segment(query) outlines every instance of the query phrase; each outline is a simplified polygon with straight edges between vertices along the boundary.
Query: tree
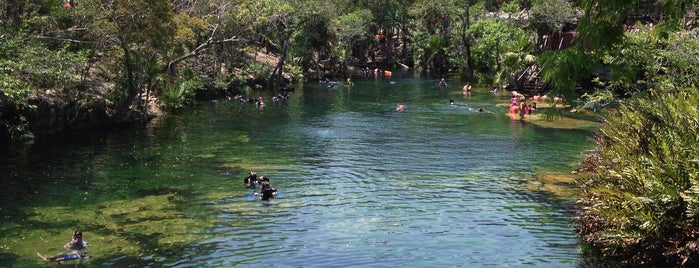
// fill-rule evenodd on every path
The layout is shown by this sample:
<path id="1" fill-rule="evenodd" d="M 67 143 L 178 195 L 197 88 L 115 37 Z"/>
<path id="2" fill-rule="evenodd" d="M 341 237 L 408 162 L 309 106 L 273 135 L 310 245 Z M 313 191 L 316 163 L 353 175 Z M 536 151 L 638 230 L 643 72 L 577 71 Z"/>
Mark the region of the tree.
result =
<path id="1" fill-rule="evenodd" d="M 495 19 L 487 18 L 480 20 L 472 25 L 469 32 L 474 40 L 473 51 L 473 56 L 475 65 L 480 67 L 480 71 L 490 73 L 496 74 L 494 84 L 501 84 L 500 79 L 507 79 L 513 70 L 506 70 L 503 66 L 504 60 L 503 55 L 517 56 L 519 58 L 523 58 L 530 49 L 532 42 L 529 35 L 518 27 L 507 22 Z"/>
<path id="2" fill-rule="evenodd" d="M 306 1 L 298 6 L 294 13 L 295 21 L 294 29 L 290 38 L 291 54 L 299 59 L 302 70 L 306 70 L 313 66 L 319 79 L 323 78 L 325 71 L 325 67 L 329 66 L 331 70 L 337 71 L 337 54 L 333 53 L 332 43 L 336 42 L 335 37 L 331 31 L 331 19 L 338 16 L 332 11 L 336 9 L 332 3 L 327 1 Z"/>
<path id="3" fill-rule="evenodd" d="M 472 57 L 472 38 L 469 30 L 472 24 L 471 17 L 471 6 L 474 5 L 473 1 L 467 0 L 463 1 L 461 10 L 458 13 L 461 19 L 459 27 L 459 34 L 464 49 L 465 65 L 465 72 L 468 78 L 472 78 L 474 75 L 475 65 L 474 61 Z"/>
<path id="4" fill-rule="evenodd" d="M 538 44 L 543 44 L 543 39 L 544 35 L 551 34 L 555 32 L 560 32 L 569 30 L 576 25 L 577 12 L 569 1 L 565 0 L 536 0 L 532 2 L 532 6 L 528 13 L 529 13 L 528 26 L 536 32 Z"/>
<path id="5" fill-rule="evenodd" d="M 336 42 L 333 45 L 334 54 L 339 56 L 339 58 L 344 70 L 350 60 L 353 52 L 355 48 L 367 49 L 360 46 L 372 38 L 368 33 L 373 17 L 370 11 L 365 9 L 359 9 L 347 14 L 341 15 L 331 21 L 330 27 L 335 35 Z"/>
<path id="6" fill-rule="evenodd" d="M 448 57 L 448 50 L 451 45 L 451 27 L 452 19 L 451 15 L 454 8 L 452 1 L 439 2 L 435 1 L 418 1 L 411 6 L 409 13 L 416 21 L 417 28 L 414 35 L 415 39 L 415 45 L 419 53 L 418 57 L 422 59 L 418 62 L 424 67 L 434 70 L 439 73 L 446 73 L 450 68 Z"/>
<path id="7" fill-rule="evenodd" d="M 63 123 L 58 120 L 43 120 L 54 125 L 38 127 L 32 119 L 50 117 L 46 115 L 36 116 L 38 106 L 50 103 L 60 103 L 73 111 L 64 119 L 74 121 L 86 111 L 100 108 L 101 103 L 85 92 L 86 84 L 86 66 L 90 66 L 88 61 L 89 51 L 82 50 L 86 44 L 75 38 L 80 36 L 79 30 L 71 27 L 71 14 L 62 8 L 59 1 L 8 1 L 0 4 L 0 140 L 10 138 L 31 137 L 30 131 L 54 131 L 61 128 L 47 129 Z"/>
<path id="8" fill-rule="evenodd" d="M 122 81 L 121 87 L 125 88 L 123 100 L 118 108 L 114 119 L 118 122 L 126 122 L 132 115 L 132 105 L 137 102 L 147 84 L 144 83 L 152 72 L 148 72 L 163 56 L 172 42 L 175 30 L 174 25 L 172 7 L 168 0 L 151 1 L 141 0 L 134 1 L 128 0 L 102 0 L 98 1 L 84 1 L 74 9 L 80 12 L 84 23 L 95 43 L 99 45 L 106 52 L 115 52 L 112 48 L 118 48 L 121 54 L 109 53 L 109 55 L 119 58 L 123 69 L 115 68 L 115 78 Z"/>
<path id="9" fill-rule="evenodd" d="M 167 63 L 167 71 L 173 78 L 177 76 L 176 67 L 179 63 L 187 59 L 195 57 L 199 55 L 208 49 L 215 45 L 229 43 L 238 41 L 238 37 L 228 35 L 228 33 L 221 33 L 225 19 L 224 15 L 230 5 L 226 3 L 222 4 L 209 3 L 208 7 L 214 7 L 211 14 L 204 15 L 204 20 L 200 17 L 194 17 L 181 13 L 177 14 L 175 20 L 178 26 L 177 35 L 175 40 L 180 40 L 182 46 L 188 50 Z M 202 43 L 194 41 L 199 37 L 208 36 Z M 189 48 L 185 44 L 190 44 Z"/>

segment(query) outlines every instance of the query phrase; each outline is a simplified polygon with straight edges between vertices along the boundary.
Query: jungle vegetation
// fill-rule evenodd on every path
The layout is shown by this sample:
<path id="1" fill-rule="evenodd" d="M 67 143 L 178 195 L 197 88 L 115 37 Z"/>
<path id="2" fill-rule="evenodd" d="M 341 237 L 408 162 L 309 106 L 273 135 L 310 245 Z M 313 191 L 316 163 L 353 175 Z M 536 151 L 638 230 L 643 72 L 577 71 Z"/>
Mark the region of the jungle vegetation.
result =
<path id="1" fill-rule="evenodd" d="M 624 24 L 625 14 L 632 14 L 643 1 L 582 1 L 579 6 L 586 12 L 578 24 L 580 42 L 573 48 L 541 56 L 540 60 L 545 65 L 558 67 L 556 71 L 547 73 L 548 78 L 564 88 L 603 67 L 609 74 L 593 76 L 601 87 L 585 95 L 588 107 L 608 106 L 616 102 L 615 108 L 605 112 L 606 123 L 595 138 L 597 148 L 586 156 L 577 184 L 580 188 L 579 207 L 575 220 L 579 236 L 605 259 L 621 266 L 678 267 L 693 267 L 699 264 L 699 155 L 697 151 L 699 139 L 695 132 L 699 130 L 699 101 L 697 88 L 699 65 L 699 40 L 697 36 L 697 13 L 699 5 L 696 1 L 665 1 L 643 13 L 650 14 L 634 25 Z"/>
<path id="2" fill-rule="evenodd" d="M 581 239 L 604 260 L 627 266 L 647 265 L 694 266 L 699 262 L 699 143 L 699 103 L 697 85 L 699 75 L 698 2 L 693 0 L 636 1 L 622 0 L 341 0 L 333 1 L 311 0 L 209 0 L 7 0 L 0 2 L 0 140 L 18 142 L 32 137 L 105 125 L 115 125 L 147 121 L 151 104 L 171 113 L 188 106 L 197 98 L 219 98 L 259 91 L 275 91 L 291 82 L 349 78 L 365 68 L 407 68 L 439 74 L 456 74 L 479 85 L 511 86 L 519 90 L 524 85 L 520 78 L 529 76 L 538 83 L 534 90 L 566 95 L 566 99 L 580 99 L 580 109 L 594 110 L 606 123 L 595 138 L 597 149 L 588 153 L 579 172 L 579 209 L 574 220 Z M 550 44 L 555 33 L 575 37 L 563 47 Z"/>
<path id="3" fill-rule="evenodd" d="M 393 0 L 335 1 L 301 0 L 234 1 L 224 0 L 203 1 L 181 0 L 162 1 L 126 0 L 10 0 L 0 3 L 0 63 L 2 90 L 0 97 L 0 135 L 4 140 L 63 132 L 97 126 L 147 121 L 150 104 L 154 104 L 166 111 L 177 111 L 199 97 L 229 97 L 258 90 L 277 90 L 292 82 L 321 80 L 327 77 L 340 80 L 371 68 L 391 69 L 407 68 L 439 74 L 456 73 L 484 84 L 505 85 L 522 70 L 534 63 L 534 55 L 539 53 L 542 39 L 535 36 L 559 30 L 570 21 L 575 8 L 569 4 L 563 11 L 539 6 L 557 6 L 558 3 L 513 2 L 464 0 L 457 1 Z M 526 20 L 530 16 L 537 16 L 537 20 Z"/>

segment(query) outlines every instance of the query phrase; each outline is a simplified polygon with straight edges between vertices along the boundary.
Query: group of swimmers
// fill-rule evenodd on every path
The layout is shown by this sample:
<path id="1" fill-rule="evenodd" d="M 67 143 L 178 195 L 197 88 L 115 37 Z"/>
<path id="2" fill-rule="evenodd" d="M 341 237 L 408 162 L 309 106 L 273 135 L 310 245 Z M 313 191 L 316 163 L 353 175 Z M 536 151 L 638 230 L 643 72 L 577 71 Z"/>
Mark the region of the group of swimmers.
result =
<path id="1" fill-rule="evenodd" d="M 238 100 L 241 104 L 248 103 L 255 103 L 256 107 L 261 108 L 265 106 L 264 98 L 261 95 L 256 98 L 250 98 L 240 95 L 235 95 L 232 99 Z M 279 93 L 278 93 L 272 97 L 272 101 L 276 104 L 284 103 L 288 100 L 290 96 L 289 91 L 294 89 L 286 88 L 287 87 L 280 89 Z M 229 100 L 231 99 L 229 96 Z"/>
<path id="2" fill-rule="evenodd" d="M 253 189 L 260 187 L 260 193 L 254 192 L 254 196 L 261 196 L 261 199 L 265 201 L 276 197 L 278 193 L 276 188 L 272 186 L 268 177 L 262 176 L 258 176 L 254 171 L 250 171 L 244 179 L 244 185 Z"/>
<path id="3" fill-rule="evenodd" d="M 521 94 L 516 91 L 512 91 L 511 101 L 509 111 L 509 113 L 514 115 L 519 113 L 520 118 L 524 118 L 526 114 L 527 115 L 531 115 L 532 112 L 536 111 L 537 107 L 537 102 L 530 103 L 532 104 L 527 104 L 525 96 Z"/>
<path id="4" fill-rule="evenodd" d="M 89 254 L 87 253 L 86 248 L 91 245 L 87 241 L 83 240 L 83 236 L 81 231 L 77 230 L 73 233 L 70 241 L 64 245 L 65 252 L 52 257 L 50 257 L 37 253 L 38 256 L 43 260 L 47 262 L 60 262 L 70 260 L 81 260 L 89 258 Z"/>
<path id="5" fill-rule="evenodd" d="M 546 96 L 537 95 L 531 98 L 532 102 L 531 103 L 527 103 L 526 97 L 520 93 L 516 91 L 511 91 L 512 96 L 510 102 L 509 114 L 518 114 L 523 119 L 526 115 L 530 115 L 537 110 L 537 100 L 545 100 Z M 462 88 L 464 96 L 470 97 L 472 93 L 472 88 L 471 84 L 467 82 Z M 438 83 L 438 87 L 446 87 L 446 82 L 443 77 Z M 558 98 L 562 101 L 554 100 L 554 104 L 558 102 L 562 102 L 563 97 L 559 94 L 556 98 Z M 493 94 L 498 94 L 498 87 L 493 87 Z M 478 109 L 479 112 L 483 112 L 485 111 L 482 107 Z M 454 100 L 450 98 L 450 104 L 455 104 Z"/>

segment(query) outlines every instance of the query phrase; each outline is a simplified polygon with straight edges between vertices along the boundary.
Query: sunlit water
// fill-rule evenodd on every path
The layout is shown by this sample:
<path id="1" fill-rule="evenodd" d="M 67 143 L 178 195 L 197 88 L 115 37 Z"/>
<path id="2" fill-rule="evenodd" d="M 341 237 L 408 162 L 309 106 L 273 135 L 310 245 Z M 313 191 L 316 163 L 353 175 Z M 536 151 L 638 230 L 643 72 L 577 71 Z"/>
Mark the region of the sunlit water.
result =
<path id="1" fill-rule="evenodd" d="M 580 153 L 590 148 L 589 131 L 549 129 L 511 119 L 495 102 L 508 99 L 483 90 L 475 92 L 473 97 L 465 100 L 458 86 L 444 91 L 433 87 L 435 81 L 409 77 L 390 80 L 360 81 L 353 88 L 300 85 L 286 104 L 274 105 L 266 92 L 267 106 L 260 111 L 252 104 L 227 101 L 204 103 L 185 113 L 156 119 L 147 129 L 85 135 L 74 139 L 41 143 L 27 151 L 10 153 L 0 166 L 2 182 L 11 193 L 3 198 L 0 227 L 0 267 L 29 267 L 41 264 L 35 253 L 57 254 L 74 229 L 81 228 L 90 244 L 92 258 L 79 266 L 149 267 L 576 267 L 581 261 L 580 244 L 571 221 L 573 198 L 530 188 L 538 173 L 567 173 L 578 164 Z M 269 178 L 285 197 L 267 202 L 245 198 L 251 191 L 242 185 L 243 176 L 251 169 Z M 404 112 L 394 111 L 398 101 L 407 104 Z M 457 105 L 447 104 L 451 97 Z M 488 112 L 477 112 L 483 106 Z"/>

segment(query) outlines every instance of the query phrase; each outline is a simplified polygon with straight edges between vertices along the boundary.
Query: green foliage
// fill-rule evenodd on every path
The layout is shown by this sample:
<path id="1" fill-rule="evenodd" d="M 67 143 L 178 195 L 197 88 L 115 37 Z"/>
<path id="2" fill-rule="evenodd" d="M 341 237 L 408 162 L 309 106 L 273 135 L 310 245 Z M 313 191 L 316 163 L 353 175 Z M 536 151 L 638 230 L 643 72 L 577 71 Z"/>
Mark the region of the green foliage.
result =
<path id="1" fill-rule="evenodd" d="M 521 7 L 519 2 L 515 0 L 513 0 L 504 3 L 501 8 L 502 11 L 511 13 L 515 13 L 521 11 Z"/>
<path id="2" fill-rule="evenodd" d="M 562 30 L 563 26 L 570 23 L 570 24 L 575 23 L 576 11 L 568 0 L 536 0 L 532 2 L 532 6 L 529 12 L 530 14 L 529 25 L 533 28 L 540 34 L 549 34 L 552 32 Z"/>
<path id="3" fill-rule="evenodd" d="M 596 112 L 608 107 L 611 105 L 615 104 L 615 97 L 612 91 L 606 90 L 595 91 L 590 93 L 586 93 L 581 96 L 581 98 L 584 102 L 582 108 L 592 110 Z"/>
<path id="4" fill-rule="evenodd" d="M 333 56 L 337 58 L 339 62 L 346 64 L 353 60 L 354 60 L 351 56 L 352 49 L 356 46 L 368 42 L 372 35 L 368 35 L 373 18 L 371 11 L 367 9 L 359 9 L 350 13 L 344 14 L 334 18 L 330 22 L 329 28 L 331 32 L 335 33 L 336 42 L 331 42 L 331 51 Z"/>
<path id="5" fill-rule="evenodd" d="M 0 104 L 3 106 L 15 105 L 18 104 L 23 105 L 27 104 L 26 97 L 32 90 L 14 77 L 4 73 L 0 73 L 0 86 L 3 90 L 0 93 Z M 0 67 L 1 70 L 6 68 Z"/>
<path id="6" fill-rule="evenodd" d="M 214 83 L 215 88 L 227 90 L 230 89 L 235 89 L 238 93 L 250 94 L 251 89 L 248 85 L 246 77 L 230 74 L 231 75 L 218 76 Z"/>
<path id="7" fill-rule="evenodd" d="M 588 77 L 599 65 L 599 60 L 586 53 L 577 47 L 567 49 L 558 51 L 550 51 L 542 54 L 538 59 L 538 63 L 544 71 L 542 74 L 544 80 L 549 81 L 554 93 L 561 93 L 569 96 L 573 94 L 576 84 L 584 78 Z"/>
<path id="8" fill-rule="evenodd" d="M 254 63 L 249 64 L 245 70 L 245 71 L 250 78 L 257 80 L 266 80 L 270 75 L 272 71 L 272 68 L 268 65 L 267 64 L 254 62 Z"/>
<path id="9" fill-rule="evenodd" d="M 499 68 L 503 62 L 503 55 L 507 53 L 515 53 L 523 57 L 522 52 L 528 51 L 531 46 L 531 41 L 528 34 L 524 31 L 516 26 L 507 22 L 493 19 L 482 19 L 472 25 L 468 31 L 474 39 L 474 43 L 472 49 L 472 54 L 475 64 L 481 70 L 487 70 L 492 73 L 499 71 Z"/>
<path id="10" fill-rule="evenodd" d="M 446 48 L 446 44 L 445 39 L 438 35 L 432 35 L 427 38 L 427 41 L 425 49 L 425 54 L 429 56 L 427 57 L 431 57 L 433 56 L 441 50 L 443 50 Z"/>
<path id="11" fill-rule="evenodd" d="M 299 21 L 294 30 L 294 33 L 291 35 L 294 42 L 315 50 L 327 47 L 331 38 L 329 28 L 331 17 L 336 17 L 329 3 L 325 1 L 309 1 L 309 2 L 297 7 L 297 11 L 295 13 L 295 18 Z"/>
<path id="12" fill-rule="evenodd" d="M 42 93 L 48 89 L 61 93 L 65 90 L 83 87 L 82 75 L 84 64 L 87 60 L 85 52 L 72 52 L 62 48 L 51 50 L 38 43 L 23 42 L 18 38 L 7 38 L 4 42 L 0 42 L 0 78 L 2 90 L 0 96 L 4 103 L 27 105 L 26 97 L 32 93 Z"/>
<path id="13" fill-rule="evenodd" d="M 159 74 L 154 74 L 153 64 L 159 62 L 172 47 L 176 31 L 174 15 L 170 1 L 120 0 L 113 1 L 83 1 L 74 10 L 89 33 L 87 37 L 103 52 L 109 53 L 113 64 L 107 66 L 110 73 L 116 73 L 121 76 L 111 79 L 119 81 L 118 89 L 126 92 L 125 97 L 118 108 L 115 117 L 116 121 L 126 120 L 131 114 L 132 104 L 139 102 L 139 96 L 144 93 L 144 89 L 149 88 Z"/>
<path id="14" fill-rule="evenodd" d="M 181 109 L 193 103 L 196 91 L 204 86 L 203 82 L 196 79 L 192 79 L 188 80 L 180 81 L 172 85 L 167 87 L 161 94 L 158 100 L 159 105 L 163 108 L 170 111 L 176 111 Z"/>
<path id="15" fill-rule="evenodd" d="M 436 34 L 443 25 L 443 19 L 450 14 L 450 6 L 446 3 L 438 1 L 420 0 L 409 8 L 409 13 L 418 23 L 418 27 L 422 30 L 426 31 L 428 35 Z"/>
<path id="16" fill-rule="evenodd" d="M 329 27 L 335 32 L 337 38 L 340 43 L 351 48 L 356 42 L 366 38 L 369 36 L 369 30 L 373 17 L 370 11 L 366 9 L 359 9 L 361 10 L 356 10 L 350 13 L 341 15 L 332 20 Z"/>
<path id="17" fill-rule="evenodd" d="M 297 81 L 302 80 L 304 76 L 303 71 L 302 71 L 300 66 L 296 64 L 286 64 L 284 68 L 285 70 L 285 74 L 289 76 L 292 80 Z"/>
<path id="18" fill-rule="evenodd" d="M 696 134 L 699 129 L 699 97 L 699 92 L 695 87 L 673 91 L 651 91 L 648 98 L 637 98 L 622 107 L 620 116 L 608 117 L 608 125 L 603 128 L 597 140 L 601 150 L 587 159 L 593 172 L 579 183 L 584 191 L 581 200 L 584 204 L 578 214 L 579 232 L 583 239 L 601 248 L 606 256 L 619 258 L 630 263 L 652 262 L 671 263 L 680 263 L 683 257 L 698 257 L 690 244 L 698 238 L 691 234 L 696 234 L 699 208 L 699 153 L 695 149 L 699 144 Z"/>
<path id="19" fill-rule="evenodd" d="M 651 31 L 640 31 L 628 34 L 629 47 L 620 48 L 608 61 L 618 65 L 633 64 L 642 76 L 644 85 L 650 89 L 637 92 L 632 99 L 625 101 L 618 112 L 607 118 L 608 123 L 596 138 L 599 148 L 586 158 L 586 173 L 578 183 L 582 190 L 580 200 L 581 206 L 577 216 L 579 235 L 586 241 L 599 248 L 605 256 L 632 265 L 644 263 L 661 266 L 682 263 L 690 267 L 699 263 L 699 254 L 696 250 L 699 233 L 699 184 L 699 139 L 696 134 L 699 130 L 699 91 L 698 87 L 699 59 L 690 55 L 699 55 L 699 44 L 681 32 L 661 39 Z M 609 100 L 609 94 L 590 95 L 592 100 Z M 617 86 L 626 84 L 611 82 Z"/>

